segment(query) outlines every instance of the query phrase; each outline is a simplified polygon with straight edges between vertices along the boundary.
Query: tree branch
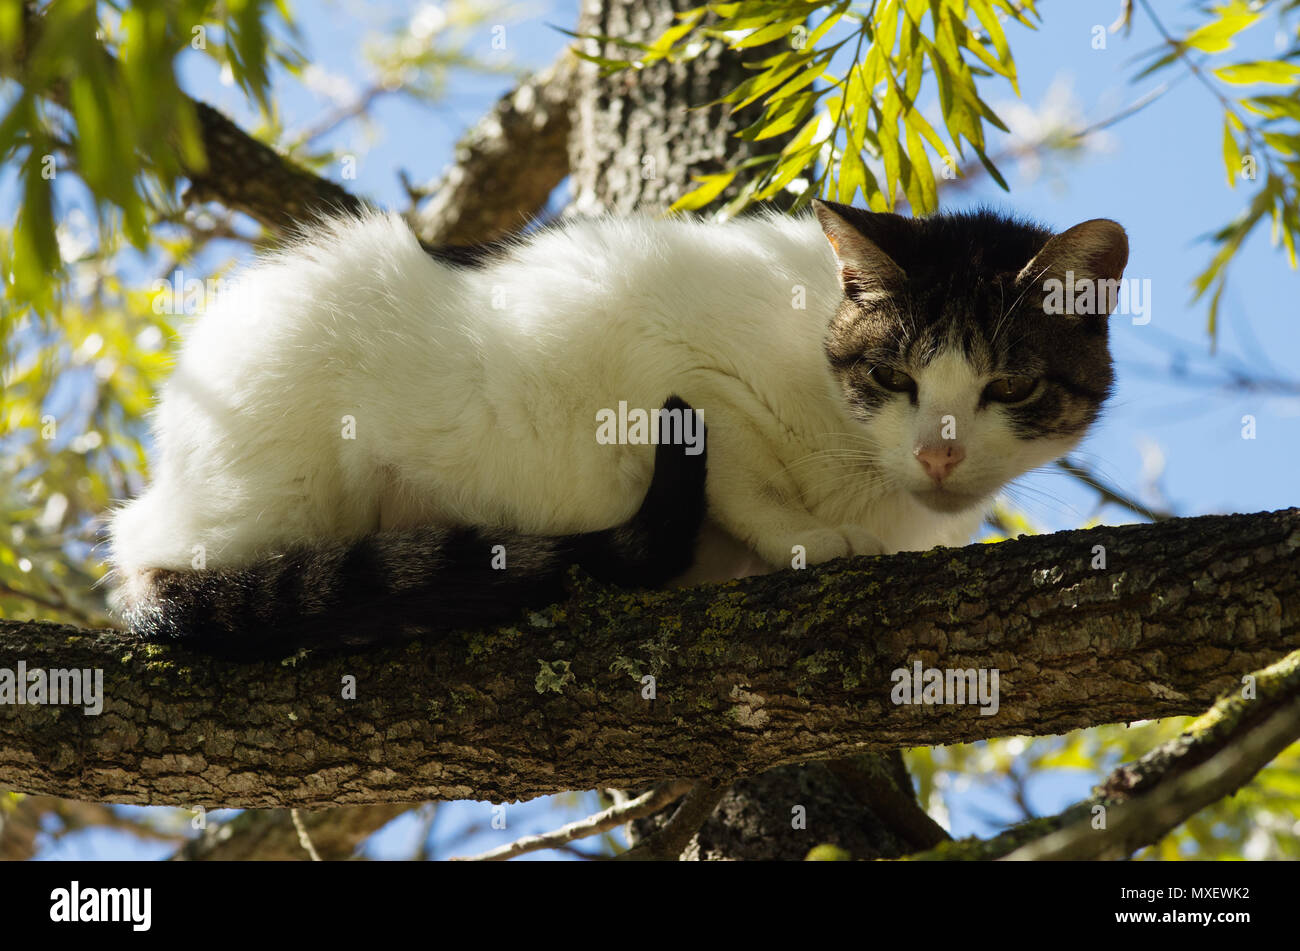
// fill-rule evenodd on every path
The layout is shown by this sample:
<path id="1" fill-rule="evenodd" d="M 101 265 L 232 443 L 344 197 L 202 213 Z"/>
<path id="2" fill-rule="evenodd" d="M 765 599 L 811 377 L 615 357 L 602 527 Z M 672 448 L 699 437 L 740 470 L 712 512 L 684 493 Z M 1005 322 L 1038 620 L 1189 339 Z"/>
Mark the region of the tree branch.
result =
<path id="1" fill-rule="evenodd" d="M 59 706 L 0 704 L 0 786 L 98 801 L 215 806 L 300 806 L 474 798 L 506 801 L 568 790 L 736 774 L 854 753 L 1021 734 L 1044 735 L 1105 723 L 1200 712 L 1241 676 L 1300 646 L 1300 509 L 1265 514 L 1207 517 L 1067 532 L 989 545 L 853 560 L 712 586 L 649 594 L 606 589 L 575 575 L 573 599 L 502 630 L 467 632 L 354 657 L 303 655 L 278 663 L 233 665 L 170 647 L 138 644 L 125 634 L 33 622 L 0 622 L 0 667 L 103 669 L 105 710 L 97 717 Z M 985 717 L 975 705 L 894 705 L 890 672 L 917 662 L 927 667 L 997 669 L 1001 680 L 998 714 Z M 356 699 L 341 698 L 349 676 L 356 677 Z M 1100 545 L 1108 567 L 1094 569 Z"/>
<path id="2" fill-rule="evenodd" d="M 433 196 L 414 213 L 413 225 L 420 238 L 430 244 L 468 244 L 492 240 L 518 231 L 543 210 L 551 193 L 569 173 L 568 145 L 576 59 L 566 51 L 551 67 L 527 79 L 500 99 L 490 111 L 465 133 L 456 147 L 453 164 L 425 190 Z"/>
<path id="3" fill-rule="evenodd" d="M 213 201 L 248 215 L 274 231 L 283 232 L 322 213 L 339 212 L 358 212 L 368 205 L 337 184 L 292 163 L 266 144 L 254 139 L 216 109 L 196 100 L 195 105 L 208 164 L 202 169 L 186 169 L 191 184 L 185 195 L 185 201 Z"/>
<path id="4" fill-rule="evenodd" d="M 1155 843 L 1194 814 L 1247 784 L 1259 771 L 1291 744 L 1300 740 L 1300 697 L 1296 697 L 1264 723 L 1243 731 L 1238 744 L 1222 748 L 1212 759 L 1188 773 L 1168 779 L 1146 795 L 1111 808 L 1107 825 L 1099 830 L 1082 817 L 1064 829 L 1019 849 L 1005 857 L 1009 860 L 1120 860 L 1129 857 L 1135 850 Z"/>
<path id="5" fill-rule="evenodd" d="M 1103 503 L 1113 504 L 1152 521 L 1160 521 L 1174 517 L 1172 512 L 1162 509 L 1152 509 L 1124 492 L 1078 461 L 1069 457 L 1064 457 L 1055 461 L 1055 466 L 1097 493 Z"/>

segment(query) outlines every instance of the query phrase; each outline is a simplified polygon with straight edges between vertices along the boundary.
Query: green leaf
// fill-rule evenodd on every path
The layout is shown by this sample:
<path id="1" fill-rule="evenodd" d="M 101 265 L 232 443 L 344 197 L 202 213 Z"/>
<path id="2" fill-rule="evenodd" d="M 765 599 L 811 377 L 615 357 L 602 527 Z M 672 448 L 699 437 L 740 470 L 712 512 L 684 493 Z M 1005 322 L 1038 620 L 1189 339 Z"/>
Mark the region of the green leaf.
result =
<path id="1" fill-rule="evenodd" d="M 1000 60 L 1005 63 L 1010 64 L 1012 60 L 1010 49 L 1003 30 L 995 12 L 986 0 L 971 0 L 971 7 L 984 30 L 988 35 Z"/>
<path id="2" fill-rule="evenodd" d="M 1223 132 L 1223 157 L 1229 186 L 1235 188 L 1237 177 L 1241 169 L 1241 153 L 1233 133 L 1232 123 L 1225 117 Z"/>
<path id="3" fill-rule="evenodd" d="M 1300 156 L 1300 136 L 1266 131 L 1259 133 L 1263 139 L 1279 153 L 1288 157 Z"/>
<path id="4" fill-rule="evenodd" d="M 1215 75 L 1226 82 L 1242 85 L 1258 83 L 1266 83 L 1286 85 L 1295 82 L 1300 76 L 1300 65 L 1274 60 L 1241 63 L 1222 67 L 1213 70 Z"/>
<path id="5" fill-rule="evenodd" d="M 808 86 L 820 78 L 830 64 L 831 56 L 829 52 L 810 63 L 801 73 L 771 94 L 770 101 L 775 102 L 782 100 Z"/>
<path id="6" fill-rule="evenodd" d="M 774 89 L 793 76 L 817 55 L 812 52 L 794 51 L 789 54 L 782 55 L 776 63 L 763 72 L 746 80 L 717 101 L 732 103 L 735 109 L 740 109 Z"/>
<path id="7" fill-rule="evenodd" d="M 1175 46 L 1171 51 L 1159 57 L 1134 76 L 1132 81 L 1135 82 L 1155 72 L 1173 62 L 1179 58 L 1182 51 L 1181 47 Z"/>
<path id="8" fill-rule="evenodd" d="M 865 197 L 866 189 L 866 178 L 868 173 L 860 154 L 851 150 L 846 150 L 842 156 L 839 169 L 837 200 L 845 204 L 851 204 L 858 190 L 862 190 Z"/>
<path id="9" fill-rule="evenodd" d="M 1004 191 L 1009 192 L 1010 189 L 1007 183 L 992 161 L 986 155 L 982 148 L 974 147 L 976 154 L 984 168 L 994 180 Z"/>
<path id="10" fill-rule="evenodd" d="M 1300 99 L 1292 96 L 1270 95 L 1263 95 L 1241 100 L 1242 105 L 1256 114 L 1263 115 L 1271 119 L 1288 118 L 1300 120 Z"/>
<path id="11" fill-rule="evenodd" d="M 630 67 L 633 61 L 627 60 L 616 60 L 585 52 L 577 46 L 572 46 L 569 51 L 578 58 L 599 65 L 607 76 Z"/>
<path id="12" fill-rule="evenodd" d="M 662 56 L 667 54 L 674 46 L 695 30 L 700 20 L 706 11 L 704 7 L 678 14 L 680 22 L 676 25 L 668 28 L 662 35 L 649 45 L 648 51 Z"/>
<path id="13" fill-rule="evenodd" d="M 823 93 L 815 91 L 799 94 L 775 104 L 764 121 L 762 128 L 752 135 L 743 136 L 754 140 L 762 140 L 781 135 L 795 128 L 810 114 Z"/>
<path id="14" fill-rule="evenodd" d="M 803 24 L 803 16 L 774 23 L 760 29 L 738 40 L 732 41 L 730 45 L 732 49 L 740 49 L 763 45 L 778 40 L 787 38 L 791 36 L 794 28 Z"/>
<path id="15" fill-rule="evenodd" d="M 1246 12 L 1224 15 L 1218 20 L 1205 24 L 1188 35 L 1183 42 L 1188 46 L 1209 53 L 1222 52 L 1232 47 L 1232 40 L 1235 35 L 1255 23 L 1261 17 L 1259 13 Z"/>
<path id="16" fill-rule="evenodd" d="M 707 205 L 720 195 L 731 184 L 736 174 L 735 170 L 726 172 L 697 176 L 693 176 L 693 180 L 703 183 L 684 195 L 671 205 L 669 211 L 673 213 L 698 209 Z"/>
<path id="17" fill-rule="evenodd" d="M 758 200 L 769 199 L 777 194 L 799 175 L 808 169 L 821 148 L 821 142 L 796 151 L 792 150 L 785 152 L 775 165 L 770 178 L 760 183 L 762 187 L 753 193 Z M 805 129 L 815 130 L 817 123 L 815 118 Z"/>
<path id="18" fill-rule="evenodd" d="M 905 120 L 908 154 L 910 160 L 914 197 L 909 197 L 914 209 L 914 214 L 929 214 L 936 210 L 938 205 L 937 190 L 930 161 L 922 137 Z"/>

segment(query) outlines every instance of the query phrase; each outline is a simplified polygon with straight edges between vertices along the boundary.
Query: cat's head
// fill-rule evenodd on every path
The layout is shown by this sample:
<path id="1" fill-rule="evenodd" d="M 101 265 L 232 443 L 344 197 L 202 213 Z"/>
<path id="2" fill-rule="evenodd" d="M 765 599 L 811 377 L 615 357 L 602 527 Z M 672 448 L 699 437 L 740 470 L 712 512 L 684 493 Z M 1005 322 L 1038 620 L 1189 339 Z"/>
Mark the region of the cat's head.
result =
<path id="1" fill-rule="evenodd" d="M 957 512 L 981 504 L 1007 482 L 1066 453 L 1082 439 L 1111 390 L 1113 375 L 1107 340 L 1107 320 L 1114 307 L 1129 248 L 1123 228 L 1112 220 L 1094 218 L 1059 234 L 987 211 L 914 219 L 816 201 L 815 212 L 835 252 L 844 296 L 826 336 L 826 351 L 850 413 L 872 445 L 877 471 L 936 511 Z"/>

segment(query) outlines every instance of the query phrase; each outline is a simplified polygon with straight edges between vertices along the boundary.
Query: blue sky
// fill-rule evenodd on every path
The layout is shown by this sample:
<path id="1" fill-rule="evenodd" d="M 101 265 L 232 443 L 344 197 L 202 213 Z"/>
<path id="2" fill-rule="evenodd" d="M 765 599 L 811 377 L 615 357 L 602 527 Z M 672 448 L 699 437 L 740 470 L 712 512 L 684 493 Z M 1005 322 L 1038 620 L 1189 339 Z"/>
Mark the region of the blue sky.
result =
<path id="1" fill-rule="evenodd" d="M 1300 337 L 1296 327 L 1300 281 L 1263 232 L 1252 237 L 1236 260 L 1223 305 L 1217 352 L 1210 352 L 1205 305 L 1190 303 L 1190 283 L 1212 251 L 1201 237 L 1227 223 L 1248 201 L 1252 182 L 1228 189 L 1221 156 L 1222 117 L 1218 103 L 1201 84 L 1186 80 L 1142 111 L 1107 130 L 1103 147 L 1075 158 L 1050 158 L 1035 177 L 1013 161 L 1002 167 L 1013 189 L 1006 195 L 985 177 L 943 199 L 947 210 L 986 203 L 1036 218 L 1059 230 L 1089 218 L 1113 217 L 1127 228 L 1131 249 L 1127 277 L 1150 281 L 1151 320 L 1143 326 L 1119 316 L 1110 325 L 1119 386 L 1105 417 L 1083 448 L 1082 458 L 1125 491 L 1184 514 L 1277 509 L 1296 503 L 1296 446 L 1300 439 L 1300 397 L 1229 393 L 1211 385 L 1179 383 L 1168 370 L 1174 363 L 1217 380 L 1235 368 L 1267 376 L 1300 377 Z M 1138 9 L 1131 36 L 1108 35 L 1106 50 L 1093 49 L 1094 26 L 1113 21 L 1120 3 L 1040 3 L 1046 21 L 1035 34 L 1012 25 L 1008 31 L 1027 105 L 1036 107 L 1047 98 L 1085 125 L 1107 118 L 1163 82 L 1180 76 L 1177 66 L 1134 84 L 1135 59 L 1160 39 Z M 397 173 L 404 168 L 415 181 L 428 181 L 448 163 L 456 137 L 513 84 L 509 76 L 456 75 L 444 102 L 431 107 L 393 97 L 377 102 L 371 131 L 350 123 L 326 140 L 358 155 L 357 178 L 344 184 L 382 204 L 405 205 Z M 337 1 L 294 4 L 309 60 L 329 72 L 365 85 L 359 44 L 366 32 L 408 19 L 408 4 Z M 543 67 L 560 51 L 567 39 L 546 24 L 574 27 L 577 1 L 532 4 L 528 17 L 506 21 L 507 55 L 517 67 Z M 1033 521 L 1046 531 L 1077 526 L 1095 513 L 1095 496 L 1063 475 L 1028 476 L 1018 498 Z M 457 847 L 466 853 L 556 825 L 584 809 L 556 811 L 541 802 L 508 808 L 508 832 L 483 832 Z M 221 85 L 209 63 L 187 58 L 182 73 L 187 89 L 247 123 L 253 118 L 232 87 Z M 305 127 L 333 108 L 322 97 L 283 77 L 275 92 L 289 128 Z M 1033 804 L 1044 812 L 1086 796 L 1092 777 L 1059 772 L 1031 786 Z M 952 831 L 958 835 L 991 831 L 973 808 L 997 811 L 998 798 L 972 791 L 965 803 L 953 803 Z M 371 852 L 388 858 L 408 854 L 416 821 L 408 817 L 377 837 Z M 488 803 L 444 806 L 436 835 L 471 822 L 489 825 Z M 1267 22 L 1244 34 L 1241 59 L 1273 56 L 1275 39 Z M 1198 21 L 1189 5 L 1158 4 L 1167 26 L 1176 33 Z M 1007 119 L 1017 113 L 1010 87 L 989 81 L 982 93 Z M 100 857 L 119 853 L 112 833 L 85 845 Z M 488 25 L 471 38 L 471 49 L 493 57 Z M 1128 513 L 1111 507 L 1100 514 L 1103 522 L 1131 521 Z M 1257 438 L 1242 439 L 1242 416 L 1255 416 Z"/>

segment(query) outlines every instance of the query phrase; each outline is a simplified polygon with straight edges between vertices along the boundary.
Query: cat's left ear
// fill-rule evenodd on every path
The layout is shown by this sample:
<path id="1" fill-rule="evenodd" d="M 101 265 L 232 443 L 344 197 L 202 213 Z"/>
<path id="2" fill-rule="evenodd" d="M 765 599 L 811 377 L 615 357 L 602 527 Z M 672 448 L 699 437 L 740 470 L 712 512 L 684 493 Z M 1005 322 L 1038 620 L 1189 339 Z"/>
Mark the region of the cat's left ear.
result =
<path id="1" fill-rule="evenodd" d="M 1086 282 L 1119 281 L 1127 262 L 1129 249 L 1125 231 L 1117 222 L 1107 219 L 1093 219 L 1079 224 L 1051 238 L 1047 243 L 1017 275 L 1016 284 L 1036 284 L 1042 288 L 1049 279 L 1079 286 Z"/>
<path id="2" fill-rule="evenodd" d="M 857 298 L 882 294 L 893 294 L 905 284 L 906 274 L 891 257 L 843 215 L 842 211 L 852 213 L 854 209 L 813 199 L 812 208 L 833 250 L 839 266 L 841 284 L 847 296 Z"/>

